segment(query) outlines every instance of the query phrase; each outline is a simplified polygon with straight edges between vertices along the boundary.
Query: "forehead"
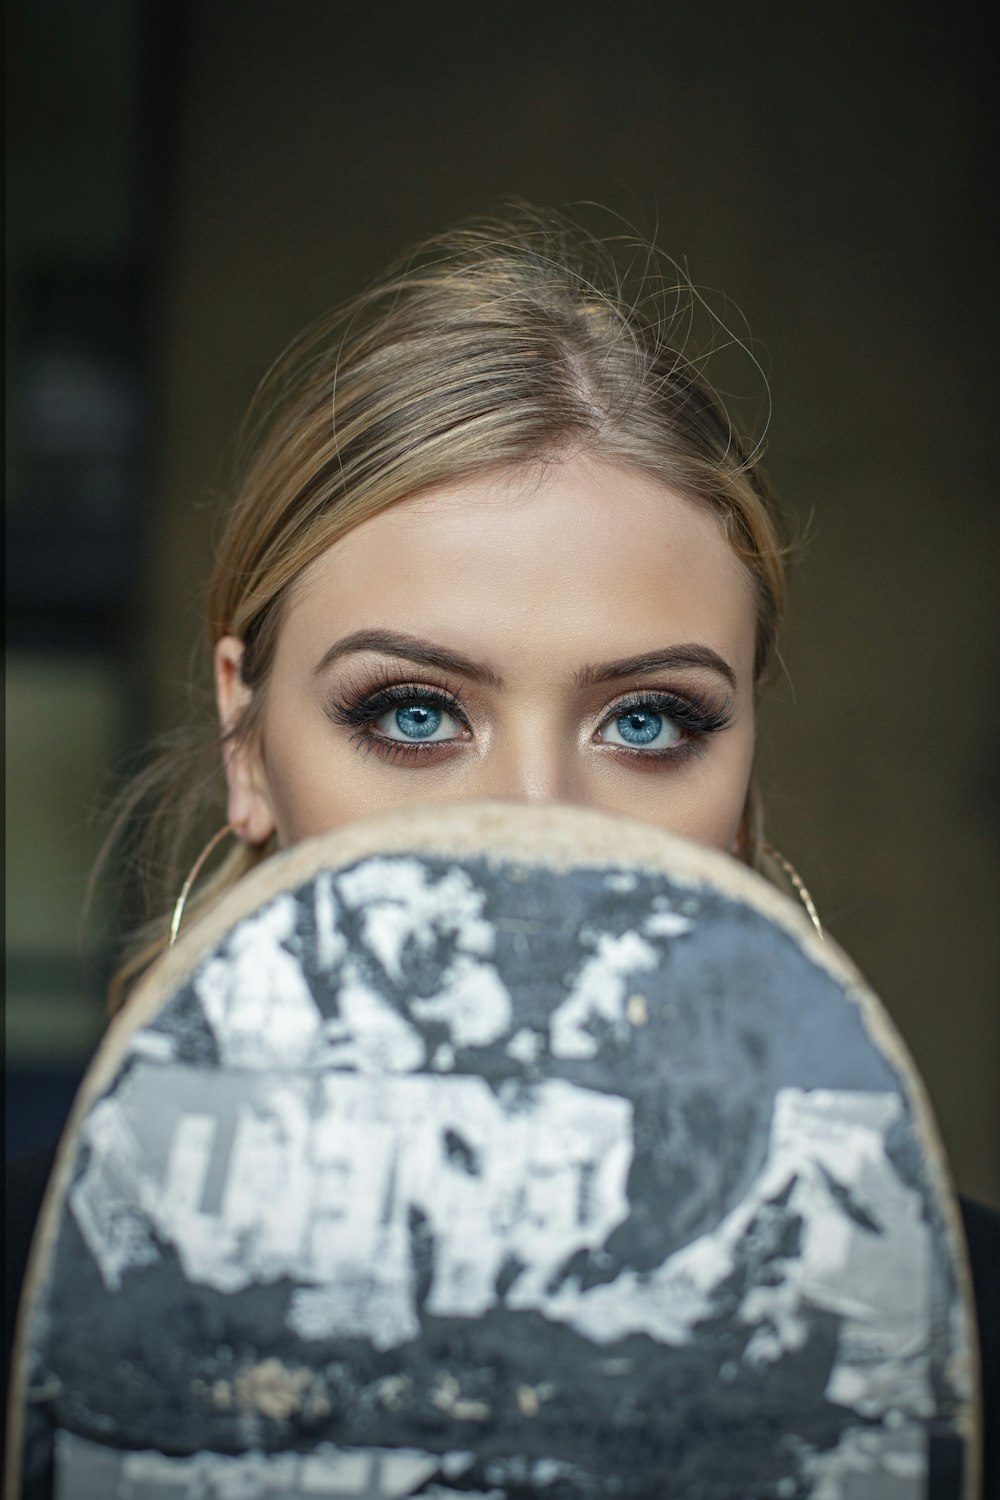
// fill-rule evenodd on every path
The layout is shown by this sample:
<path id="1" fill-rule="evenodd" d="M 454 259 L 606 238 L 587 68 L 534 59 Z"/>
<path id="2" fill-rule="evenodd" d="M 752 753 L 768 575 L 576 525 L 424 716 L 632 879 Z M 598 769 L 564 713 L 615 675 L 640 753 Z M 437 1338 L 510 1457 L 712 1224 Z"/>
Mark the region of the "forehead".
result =
<path id="1" fill-rule="evenodd" d="M 578 457 L 550 464 L 530 474 L 496 471 L 432 488 L 363 522 L 314 560 L 295 588 L 285 625 L 304 639 L 311 631 L 384 627 L 408 631 L 476 649 L 597 651 L 605 659 L 678 641 L 701 641 L 724 653 L 737 670 L 751 671 L 756 630 L 753 583 L 711 510 L 635 469 Z"/>

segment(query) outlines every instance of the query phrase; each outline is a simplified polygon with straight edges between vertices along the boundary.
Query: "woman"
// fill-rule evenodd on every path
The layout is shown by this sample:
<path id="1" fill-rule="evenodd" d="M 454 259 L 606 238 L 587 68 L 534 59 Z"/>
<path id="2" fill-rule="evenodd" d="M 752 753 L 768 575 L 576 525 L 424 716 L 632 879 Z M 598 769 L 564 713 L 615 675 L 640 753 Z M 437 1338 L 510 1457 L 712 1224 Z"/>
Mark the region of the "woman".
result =
<path id="1" fill-rule="evenodd" d="M 709 843 L 782 879 L 763 843 L 753 773 L 757 696 L 772 662 L 784 594 L 784 546 L 754 451 L 748 453 L 692 358 L 670 346 L 663 329 L 691 312 L 692 292 L 663 290 L 652 275 L 632 302 L 619 289 L 607 247 L 579 241 L 565 225 L 528 215 L 508 224 L 487 223 L 427 244 L 333 319 L 312 329 L 271 372 L 258 397 L 257 441 L 218 548 L 209 589 L 208 618 L 228 782 L 228 820 L 236 842 L 213 879 L 189 896 L 184 921 L 279 845 L 392 806 L 471 797 L 556 798 L 640 817 Z M 138 792 L 161 791 L 157 814 L 143 824 L 166 837 L 142 863 L 168 872 L 161 902 L 191 861 L 179 852 L 219 758 L 215 741 L 193 749 L 212 769 L 196 772 L 175 743 Z M 167 941 L 161 912 L 116 981 L 116 998 Z"/>
<path id="2" fill-rule="evenodd" d="M 165 870 L 175 893 L 190 859 L 181 850 L 225 774 L 226 832 L 235 840 L 213 875 L 198 885 L 199 857 L 172 912 L 165 898 L 115 979 L 115 1004 L 179 929 L 273 850 L 360 817 L 408 804 L 483 798 L 562 800 L 643 819 L 722 849 L 779 882 L 790 879 L 815 920 L 812 904 L 793 871 L 765 845 L 753 773 L 759 691 L 773 662 L 784 593 L 785 548 L 754 450 L 745 447 L 692 357 L 669 342 L 689 303 L 647 278 L 638 298 L 623 295 L 607 250 L 577 239 L 563 224 L 526 215 L 508 224 L 487 223 L 426 245 L 333 319 L 310 331 L 272 371 L 260 394 L 253 452 L 218 547 L 209 590 L 208 622 L 222 735 L 167 754 L 137 788 L 124 821 L 152 794 L 150 867 Z M 968 1209 L 976 1245 L 997 1227 Z"/>

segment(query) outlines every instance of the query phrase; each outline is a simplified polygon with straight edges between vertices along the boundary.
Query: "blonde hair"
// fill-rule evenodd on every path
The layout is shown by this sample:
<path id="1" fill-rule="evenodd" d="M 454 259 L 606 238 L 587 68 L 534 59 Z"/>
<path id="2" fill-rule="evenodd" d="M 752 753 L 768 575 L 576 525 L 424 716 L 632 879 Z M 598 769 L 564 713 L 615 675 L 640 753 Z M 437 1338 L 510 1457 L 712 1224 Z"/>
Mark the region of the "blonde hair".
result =
<path id="1" fill-rule="evenodd" d="M 757 614 L 756 677 L 762 681 L 773 658 L 784 597 L 785 550 L 755 451 L 748 452 L 693 354 L 670 340 L 689 315 L 695 294 L 688 282 L 658 273 L 656 252 L 645 246 L 638 292 L 629 294 L 611 242 L 594 239 L 563 218 L 522 209 L 509 219 L 483 221 L 426 242 L 342 310 L 309 329 L 274 366 L 262 384 L 244 432 L 250 455 L 218 544 L 206 600 L 209 645 L 230 634 L 244 641 L 242 677 L 253 698 L 234 734 L 242 739 L 258 732 L 276 640 L 290 592 L 305 567 L 357 524 L 428 487 L 486 471 L 537 464 L 571 448 L 635 467 L 712 510 L 755 584 Z M 176 882 L 194 815 L 192 790 L 222 786 L 218 737 L 212 739 L 213 772 L 192 779 L 191 761 L 176 741 L 136 787 L 125 820 L 155 795 L 149 830 L 155 850 L 140 857 L 140 873 L 157 868 L 165 882 Z M 272 850 L 240 844 L 193 897 L 188 910 L 203 908 Z M 148 932 L 114 979 L 112 1003 L 167 942 L 164 931 Z M 760 814 L 753 792 L 744 815 L 745 859 L 757 864 Z M 180 786 L 188 789 L 188 806 L 177 799 Z"/>

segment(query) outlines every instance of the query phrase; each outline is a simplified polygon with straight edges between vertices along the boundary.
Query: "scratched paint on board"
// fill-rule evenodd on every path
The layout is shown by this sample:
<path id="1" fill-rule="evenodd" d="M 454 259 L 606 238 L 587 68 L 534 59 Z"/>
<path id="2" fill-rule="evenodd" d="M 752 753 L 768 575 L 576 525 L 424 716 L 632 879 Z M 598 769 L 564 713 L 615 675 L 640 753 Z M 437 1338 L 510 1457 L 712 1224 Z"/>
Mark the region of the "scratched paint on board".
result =
<path id="1" fill-rule="evenodd" d="M 72 1392 L 53 1417 L 101 1457 L 108 1421 L 135 1450 L 171 1447 L 177 1420 L 162 1393 L 184 1387 L 186 1456 L 175 1457 L 171 1494 L 190 1494 L 187 1465 L 255 1450 L 266 1495 L 266 1466 L 334 1442 L 345 1464 L 377 1452 L 438 1455 L 474 1449 L 461 1494 L 698 1497 L 701 1485 L 755 1475 L 746 1497 L 780 1495 L 790 1479 L 819 1498 L 921 1495 L 933 1446 L 956 1442 L 956 1414 L 969 1395 L 962 1329 L 950 1318 L 955 1280 L 897 1072 L 868 1039 L 852 1001 L 779 929 L 719 894 L 631 871 L 518 872 L 514 881 L 486 861 L 377 857 L 281 894 L 235 926 L 132 1045 L 117 1079 L 85 1120 L 47 1307 L 55 1328 L 67 1276 L 91 1320 L 69 1338 L 35 1344 L 36 1372 Z M 424 1496 L 452 1494 L 444 1471 L 413 1481 Z M 136 1298 L 158 1330 L 137 1350 Z M 86 1374 L 98 1328 L 104 1365 L 100 1387 Z M 690 1444 L 691 1429 L 714 1432 L 710 1461 Z"/>
<path id="2" fill-rule="evenodd" d="M 253 1500 L 399 1500 L 410 1495 L 433 1500 L 503 1500 L 508 1491 L 494 1486 L 512 1484 L 544 1497 L 571 1485 L 576 1496 L 592 1493 L 590 1480 L 573 1465 L 546 1459 L 519 1459 L 494 1467 L 489 1489 L 470 1488 L 466 1480 L 475 1462 L 468 1453 L 427 1454 L 411 1450 L 376 1449 L 341 1451 L 322 1443 L 310 1454 L 224 1456 L 205 1452 L 181 1459 L 154 1452 L 120 1453 L 65 1432 L 57 1433 L 58 1472 L 68 1481 L 59 1485 L 53 1500 L 205 1500 L 206 1496 L 237 1500 L 253 1495 Z M 836 1453 L 808 1464 L 809 1500 L 923 1500 L 926 1462 L 920 1435 L 912 1430 L 883 1435 L 852 1428 Z"/>
<path id="3" fill-rule="evenodd" d="M 326 871 L 316 879 L 312 915 L 315 968 L 337 978 L 334 1012 L 326 1015 L 316 993 L 314 972 L 308 978 L 293 952 L 303 913 L 290 892 L 281 895 L 235 927 L 223 953 L 202 965 L 192 987 L 223 1064 L 238 1066 L 322 1065 L 380 1072 L 412 1071 L 428 1060 L 418 1024 L 438 1022 L 448 1031 L 447 1047 L 484 1046 L 511 1032 L 512 1001 L 495 961 L 498 945 L 510 931 L 484 914 L 490 888 L 476 885 L 465 870 L 449 868 L 435 879 L 424 861 L 382 858 L 337 876 Z M 662 895 L 634 932 L 580 931 L 577 971 L 562 1003 L 548 1019 L 549 1042 L 554 1057 L 594 1056 L 599 1047 L 590 1023 L 597 1019 L 622 1028 L 625 979 L 656 967 L 657 953 L 650 939 L 676 938 L 691 930 L 691 919 L 663 907 Z M 385 990 L 404 989 L 411 1025 Z M 412 994 L 411 983 L 424 970 L 429 977 L 429 994 Z M 537 933 L 543 925 L 537 917 L 521 923 Z M 352 950 L 345 934 L 359 940 Z"/>
<path id="4" fill-rule="evenodd" d="M 165 1245 L 176 1250 L 185 1280 L 227 1293 L 286 1277 L 294 1284 L 288 1328 L 305 1340 L 365 1337 L 380 1351 L 400 1346 L 420 1335 L 420 1315 L 475 1319 L 498 1303 L 497 1283 L 506 1264 L 519 1267 L 502 1298 L 506 1308 L 538 1311 L 602 1346 L 638 1333 L 673 1346 L 690 1342 L 774 1201 L 800 1223 L 793 1254 L 773 1260 L 782 1277 L 752 1286 L 739 1304 L 738 1320 L 754 1331 L 741 1357 L 761 1368 L 804 1344 L 811 1309 L 826 1308 L 840 1316 L 843 1354 L 830 1376 L 829 1398 L 868 1417 L 881 1412 L 880 1380 L 899 1410 L 927 1414 L 927 1348 L 912 1349 L 913 1327 L 927 1318 L 930 1246 L 917 1194 L 898 1180 L 884 1146 L 901 1107 L 895 1095 L 779 1090 L 767 1157 L 756 1183 L 719 1225 L 641 1273 L 623 1266 L 613 1278 L 588 1287 L 558 1273 L 587 1252 L 600 1254 L 629 1215 L 627 1183 L 634 1152 L 631 1103 L 551 1079 L 539 1085 L 528 1103 L 518 1094 L 496 1097 L 480 1078 L 238 1077 L 220 1094 L 219 1081 L 201 1071 L 134 1067 L 115 1098 L 105 1100 L 85 1124 L 89 1164 L 70 1194 L 73 1212 L 109 1292 L 119 1289 L 126 1271 L 146 1267 Z M 410 1227 L 417 1217 L 434 1248 L 433 1267 L 419 1300 Z M 901 1393 L 901 1361 L 910 1369 L 909 1389 Z M 878 1290 L 877 1307 L 865 1303 L 865 1288 Z"/>
<path id="5" fill-rule="evenodd" d="M 56 1440 L 61 1472 L 72 1476 L 72 1486 L 55 1496 L 55 1500 L 191 1500 L 205 1500 L 206 1495 L 235 1500 L 250 1496 L 255 1500 L 395 1500 L 418 1492 L 425 1497 L 463 1496 L 475 1500 L 476 1491 L 453 1489 L 447 1479 L 459 1480 L 472 1464 L 468 1454 L 433 1455 L 413 1450 L 339 1451 L 329 1444 L 320 1444 L 309 1454 L 223 1456 L 204 1452 L 180 1459 L 151 1451 L 122 1454 L 62 1431 Z M 427 1487 L 437 1477 L 444 1482 Z"/>
<path id="6" fill-rule="evenodd" d="M 583 1250 L 600 1248 L 629 1212 L 625 1188 L 632 1152 L 630 1103 L 555 1080 L 540 1084 L 530 1105 L 520 1098 L 498 1099 L 479 1078 L 415 1077 L 385 1080 L 347 1075 L 322 1079 L 241 1077 L 228 1090 L 228 1112 L 222 1113 L 218 1081 L 202 1072 L 134 1067 L 116 1099 L 105 1099 L 83 1133 L 90 1164 L 71 1192 L 71 1207 L 109 1291 L 117 1290 L 127 1269 L 147 1265 L 156 1245 L 176 1248 L 185 1278 L 226 1293 L 285 1276 L 295 1283 L 289 1326 L 304 1338 L 365 1336 L 379 1349 L 402 1345 L 420 1332 L 409 1226 L 417 1214 L 435 1244 L 434 1272 L 423 1302 L 428 1314 L 475 1318 L 496 1302 L 496 1282 L 505 1261 L 514 1256 L 522 1268 L 508 1305 L 547 1308 L 546 1287 L 565 1262 Z M 208 1193 L 209 1182 L 223 1179 L 223 1193 Z M 145 1234 L 132 1227 L 136 1216 L 145 1222 Z M 128 1203 L 126 1225 L 118 1216 L 121 1204 Z M 190 1112 L 175 1116 L 179 1098 Z"/>

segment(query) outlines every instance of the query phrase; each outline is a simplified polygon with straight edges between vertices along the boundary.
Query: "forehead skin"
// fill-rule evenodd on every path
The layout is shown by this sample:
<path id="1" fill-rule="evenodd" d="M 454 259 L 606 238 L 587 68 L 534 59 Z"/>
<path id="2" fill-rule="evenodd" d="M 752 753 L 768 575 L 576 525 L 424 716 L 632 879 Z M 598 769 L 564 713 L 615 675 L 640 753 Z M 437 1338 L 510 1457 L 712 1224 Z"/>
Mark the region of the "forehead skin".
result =
<path id="1" fill-rule="evenodd" d="M 432 489 L 361 524 L 314 561 L 297 582 L 285 613 L 268 688 L 262 740 L 263 766 L 279 835 L 284 843 L 393 806 L 476 796 L 538 797 L 583 802 L 649 820 L 726 849 L 736 835 L 753 754 L 753 667 L 756 625 L 752 583 L 711 512 L 636 470 L 576 456 L 527 476 L 494 473 Z M 359 753 L 322 711 L 323 701 L 339 686 L 379 661 L 370 653 L 343 658 L 319 676 L 315 667 L 336 640 L 365 628 L 405 632 L 483 662 L 505 681 L 502 689 L 463 686 L 463 699 L 478 712 L 475 754 L 457 754 L 431 769 L 402 768 Z M 592 716 L 645 679 L 581 690 L 572 683 L 580 668 L 690 642 L 711 648 L 729 663 L 737 678 L 732 726 L 712 740 L 710 753 L 681 771 L 637 771 L 606 755 L 581 728 L 584 708 Z M 439 682 L 442 673 L 396 663 L 400 681 Z M 718 675 L 697 667 L 683 674 L 684 683 L 720 689 Z"/>
<path id="2" fill-rule="evenodd" d="M 309 628 L 333 607 L 347 629 L 371 625 L 406 630 L 455 645 L 513 647 L 530 656 L 545 655 L 549 640 L 539 640 L 538 610 L 543 608 L 550 642 L 577 649 L 602 628 L 601 658 L 634 655 L 638 636 L 654 647 L 670 639 L 703 641 L 752 674 L 756 627 L 751 579 L 709 509 L 678 495 L 640 471 L 582 458 L 548 467 L 541 477 L 489 475 L 444 485 L 397 505 L 355 528 L 318 558 L 297 583 L 284 629 L 287 642 L 294 634 L 303 645 Z M 628 605 L 616 628 L 605 618 L 612 598 Z"/>

